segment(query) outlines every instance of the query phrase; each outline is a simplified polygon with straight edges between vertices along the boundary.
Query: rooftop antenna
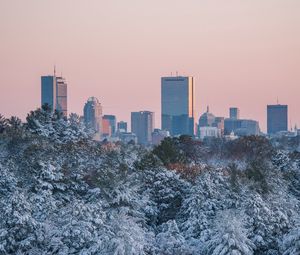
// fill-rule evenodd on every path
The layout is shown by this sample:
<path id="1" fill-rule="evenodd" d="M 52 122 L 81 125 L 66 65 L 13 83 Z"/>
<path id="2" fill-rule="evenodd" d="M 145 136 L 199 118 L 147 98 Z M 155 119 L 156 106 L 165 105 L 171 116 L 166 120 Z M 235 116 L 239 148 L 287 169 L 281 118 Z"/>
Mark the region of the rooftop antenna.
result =
<path id="1" fill-rule="evenodd" d="M 56 65 L 54 65 L 54 76 L 56 76 Z"/>
<path id="2" fill-rule="evenodd" d="M 277 95 L 277 105 L 279 105 L 279 100 Z"/>
<path id="3" fill-rule="evenodd" d="M 176 71 L 176 75 L 178 78 L 178 71 Z"/>
<path id="4" fill-rule="evenodd" d="M 207 113 L 209 113 L 209 105 L 207 105 Z"/>

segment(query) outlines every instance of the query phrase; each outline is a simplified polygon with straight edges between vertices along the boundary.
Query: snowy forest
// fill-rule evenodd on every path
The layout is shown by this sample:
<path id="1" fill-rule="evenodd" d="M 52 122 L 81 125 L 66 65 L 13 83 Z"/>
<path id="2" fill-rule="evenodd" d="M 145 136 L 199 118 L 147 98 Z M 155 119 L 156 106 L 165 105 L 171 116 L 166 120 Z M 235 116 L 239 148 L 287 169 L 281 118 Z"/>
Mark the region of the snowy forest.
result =
<path id="1" fill-rule="evenodd" d="M 67 120 L 58 113 L 43 108 L 30 112 L 25 122 L 15 117 L 7 119 L 0 115 L 0 254 L 58 254 L 149 255 L 155 254 L 170 255 L 249 255 L 300 255 L 300 138 L 267 139 L 261 136 L 244 137 L 231 141 L 220 139 L 212 139 L 200 142 L 188 136 L 166 138 L 158 147 L 146 148 L 133 143 L 125 144 L 93 141 L 91 131 L 87 129 L 78 115 L 72 113 Z"/>

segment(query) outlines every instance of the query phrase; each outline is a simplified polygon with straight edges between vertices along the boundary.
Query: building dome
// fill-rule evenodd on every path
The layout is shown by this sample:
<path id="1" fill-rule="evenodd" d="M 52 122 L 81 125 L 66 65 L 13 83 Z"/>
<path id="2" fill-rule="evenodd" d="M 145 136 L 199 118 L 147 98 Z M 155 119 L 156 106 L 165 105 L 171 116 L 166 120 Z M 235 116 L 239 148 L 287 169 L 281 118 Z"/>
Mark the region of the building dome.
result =
<path id="1" fill-rule="evenodd" d="M 95 97 L 89 97 L 88 100 L 88 102 L 92 102 L 98 104 L 99 102 L 99 100 Z"/>
<path id="2" fill-rule="evenodd" d="M 207 105 L 207 111 L 200 116 L 199 121 L 199 127 L 205 127 L 212 126 L 215 121 L 215 117 L 216 118 L 213 114 L 209 112 L 209 108 Z"/>

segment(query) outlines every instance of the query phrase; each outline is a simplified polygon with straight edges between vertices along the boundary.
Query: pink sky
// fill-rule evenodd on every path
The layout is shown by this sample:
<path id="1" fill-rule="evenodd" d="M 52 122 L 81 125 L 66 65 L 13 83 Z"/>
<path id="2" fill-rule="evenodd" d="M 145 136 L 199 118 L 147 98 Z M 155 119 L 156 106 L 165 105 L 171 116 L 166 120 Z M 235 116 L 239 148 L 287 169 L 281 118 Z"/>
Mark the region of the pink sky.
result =
<path id="1" fill-rule="evenodd" d="M 0 0 L 0 112 L 6 116 L 16 115 L 24 119 L 29 111 L 40 106 L 40 76 L 51 74 L 55 63 L 58 73 L 62 72 L 68 83 L 68 111 L 82 114 L 83 106 L 88 97 L 95 96 L 102 102 L 104 114 L 115 114 L 119 120 L 130 121 L 130 111 L 147 110 L 155 111 L 156 117 L 156 126 L 160 128 L 160 77 L 177 71 L 182 75 L 194 76 L 196 83 L 196 120 L 209 104 L 212 113 L 219 116 L 227 116 L 229 106 L 239 106 L 243 118 L 258 119 L 264 132 L 266 128 L 266 105 L 276 103 L 277 96 L 280 103 L 289 105 L 289 120 L 300 125 L 300 0 L 185 0 L 143 0 L 25 0 Z"/>

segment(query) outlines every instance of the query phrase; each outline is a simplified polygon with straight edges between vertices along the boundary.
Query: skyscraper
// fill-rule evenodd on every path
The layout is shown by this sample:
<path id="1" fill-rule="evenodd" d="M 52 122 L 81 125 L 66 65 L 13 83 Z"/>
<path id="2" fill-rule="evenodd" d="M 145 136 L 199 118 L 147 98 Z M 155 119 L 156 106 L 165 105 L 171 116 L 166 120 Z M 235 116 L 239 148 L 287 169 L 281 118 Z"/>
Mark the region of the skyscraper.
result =
<path id="1" fill-rule="evenodd" d="M 240 112 L 239 108 L 233 107 L 231 107 L 230 110 L 230 118 L 233 119 L 239 119 L 240 117 Z"/>
<path id="2" fill-rule="evenodd" d="M 116 132 L 116 128 L 117 124 L 116 117 L 115 115 L 105 115 L 104 114 L 103 119 L 108 121 L 111 129 L 111 135 L 114 135 Z"/>
<path id="3" fill-rule="evenodd" d="M 67 116 L 67 84 L 64 78 L 62 77 L 57 77 L 54 71 L 54 75 L 44 76 L 41 77 L 41 104 L 42 106 L 46 104 L 53 110 L 51 111 L 57 110 L 61 112 L 66 118 Z"/>
<path id="4" fill-rule="evenodd" d="M 91 96 L 85 104 L 84 109 L 84 118 L 85 124 L 89 127 L 93 128 L 97 133 L 101 134 L 102 128 L 102 107 L 100 103 L 97 98 Z"/>
<path id="5" fill-rule="evenodd" d="M 286 105 L 282 105 L 279 104 L 275 105 L 268 105 L 267 108 L 267 130 L 268 134 L 274 134 L 281 131 L 287 131 L 288 129 L 288 106 Z"/>
<path id="6" fill-rule="evenodd" d="M 56 77 L 56 94 L 57 100 L 56 109 L 61 112 L 62 112 L 65 117 L 67 117 L 67 84 L 64 78 L 62 77 Z"/>
<path id="7" fill-rule="evenodd" d="M 161 77 L 161 108 L 162 116 L 161 114 L 162 129 L 167 130 L 173 135 L 181 135 L 183 134 L 194 135 L 194 81 L 193 77 L 184 77 L 179 76 L 175 77 Z"/>
<path id="8" fill-rule="evenodd" d="M 121 121 L 117 123 L 117 128 L 118 132 L 127 132 L 127 122 Z"/>
<path id="9" fill-rule="evenodd" d="M 138 143 L 146 145 L 151 143 L 152 137 L 152 133 L 154 129 L 154 112 L 146 111 L 141 111 L 139 112 L 131 112 L 131 132 L 135 134 L 137 134 L 136 135 L 138 139 Z"/>

